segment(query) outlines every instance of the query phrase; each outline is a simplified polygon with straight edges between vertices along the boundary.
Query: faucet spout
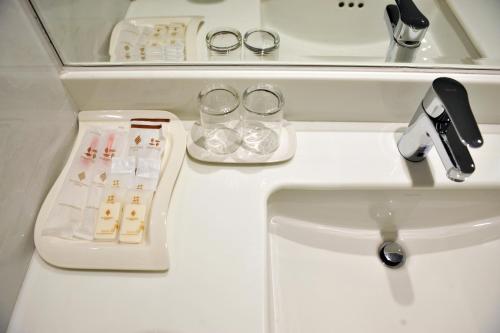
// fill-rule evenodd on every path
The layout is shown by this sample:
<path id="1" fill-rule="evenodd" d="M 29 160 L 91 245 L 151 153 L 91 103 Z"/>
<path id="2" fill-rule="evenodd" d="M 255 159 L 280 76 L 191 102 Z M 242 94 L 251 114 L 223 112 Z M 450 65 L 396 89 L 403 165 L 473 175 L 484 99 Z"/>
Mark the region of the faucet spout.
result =
<path id="1" fill-rule="evenodd" d="M 429 26 L 429 20 L 420 11 L 412 0 L 396 0 L 396 5 L 390 5 L 386 6 L 385 15 L 385 19 L 391 39 L 389 49 L 387 54 L 386 61 L 397 62 L 412 62 L 414 58 L 416 49 L 420 46 L 422 41 Z"/>
<path id="2" fill-rule="evenodd" d="M 478 148 L 482 146 L 483 140 L 470 106 L 466 90 L 459 82 L 449 78 L 437 78 L 433 83 L 417 110 L 408 127 L 398 143 L 398 148 L 402 156 L 411 162 L 418 162 L 424 160 L 432 147 L 436 147 L 437 152 L 445 168 L 448 178 L 457 182 L 462 182 L 475 171 L 475 165 L 467 147 Z"/>

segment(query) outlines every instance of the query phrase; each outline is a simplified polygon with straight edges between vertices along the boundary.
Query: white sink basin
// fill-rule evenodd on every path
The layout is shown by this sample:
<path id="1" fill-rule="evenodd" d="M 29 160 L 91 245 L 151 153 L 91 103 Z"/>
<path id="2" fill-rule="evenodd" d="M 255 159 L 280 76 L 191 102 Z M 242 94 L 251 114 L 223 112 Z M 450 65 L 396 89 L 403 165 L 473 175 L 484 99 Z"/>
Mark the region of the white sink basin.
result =
<path id="1" fill-rule="evenodd" d="M 269 291 L 270 331 L 278 332 L 386 332 L 500 332 L 500 213 L 500 190 L 407 189 L 367 189 L 289 190 L 276 191 L 268 200 L 269 264 Z M 383 239 L 396 237 L 408 254 L 405 265 L 397 269 L 386 268 L 377 255 L 377 250 Z"/>

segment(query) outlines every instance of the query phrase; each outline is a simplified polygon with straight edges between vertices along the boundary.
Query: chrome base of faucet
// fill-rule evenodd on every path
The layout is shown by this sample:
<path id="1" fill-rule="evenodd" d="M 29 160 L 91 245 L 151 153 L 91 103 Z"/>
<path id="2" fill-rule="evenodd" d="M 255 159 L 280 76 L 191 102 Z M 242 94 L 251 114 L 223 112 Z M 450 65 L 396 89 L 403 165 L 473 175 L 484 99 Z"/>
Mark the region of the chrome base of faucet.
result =
<path id="1" fill-rule="evenodd" d="M 411 63 L 415 60 L 416 54 L 419 50 L 418 46 L 410 48 L 406 46 L 400 45 L 397 41 L 393 39 L 390 43 L 386 56 L 385 61 L 395 63 Z"/>

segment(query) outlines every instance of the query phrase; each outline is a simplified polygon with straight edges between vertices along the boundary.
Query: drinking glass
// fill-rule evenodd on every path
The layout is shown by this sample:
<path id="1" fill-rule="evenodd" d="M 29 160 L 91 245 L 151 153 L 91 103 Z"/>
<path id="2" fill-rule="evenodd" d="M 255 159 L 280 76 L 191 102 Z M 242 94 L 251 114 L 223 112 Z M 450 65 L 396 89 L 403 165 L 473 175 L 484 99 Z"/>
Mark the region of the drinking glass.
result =
<path id="1" fill-rule="evenodd" d="M 241 144 L 241 121 L 240 112 L 238 112 L 238 107 L 240 103 L 239 96 L 235 89 L 227 85 L 221 84 L 207 86 L 199 93 L 198 97 L 201 125 L 203 129 L 204 137 L 204 145 L 207 150 L 217 154 L 228 154 L 237 150 Z"/>
<path id="2" fill-rule="evenodd" d="M 243 105 L 244 109 L 243 116 L 242 144 L 244 148 L 255 153 L 262 154 L 269 154 L 275 151 L 279 146 L 282 127 L 284 98 L 281 91 L 277 88 L 269 84 L 259 84 L 246 89 L 243 94 Z"/>

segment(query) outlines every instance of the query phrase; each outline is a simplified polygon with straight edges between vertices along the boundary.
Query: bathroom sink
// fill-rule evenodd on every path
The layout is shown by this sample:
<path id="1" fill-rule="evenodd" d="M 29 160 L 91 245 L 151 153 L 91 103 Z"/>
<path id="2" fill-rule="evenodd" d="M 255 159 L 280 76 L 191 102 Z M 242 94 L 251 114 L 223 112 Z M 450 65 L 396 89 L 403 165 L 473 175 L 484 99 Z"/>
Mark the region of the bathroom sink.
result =
<path id="1" fill-rule="evenodd" d="M 458 189 L 452 188 L 442 189 L 340 189 L 318 190 L 284 189 L 273 193 L 268 200 L 269 327 L 271 332 L 383 332 L 389 330 L 396 332 L 500 332 L 500 189 Z M 407 253 L 405 264 L 396 269 L 385 266 L 378 256 L 378 249 L 384 240 L 397 240 Z"/>
<path id="2" fill-rule="evenodd" d="M 348 1 L 340 0 L 313 0 L 309 1 L 293 0 L 261 0 L 261 18 L 263 26 L 278 31 L 281 38 L 280 54 L 289 55 L 295 55 L 299 58 L 313 58 L 317 60 L 332 61 L 367 61 L 384 62 L 391 39 L 384 20 L 385 7 L 390 4 L 396 4 L 394 0 L 381 1 L 365 0 Z M 416 61 L 420 63 L 444 63 L 452 61 L 462 63 L 471 63 L 472 59 L 480 57 L 479 52 L 474 46 L 445 1 L 433 0 L 420 1 L 414 0 L 418 7 L 430 21 L 430 26 L 416 56 Z"/>

